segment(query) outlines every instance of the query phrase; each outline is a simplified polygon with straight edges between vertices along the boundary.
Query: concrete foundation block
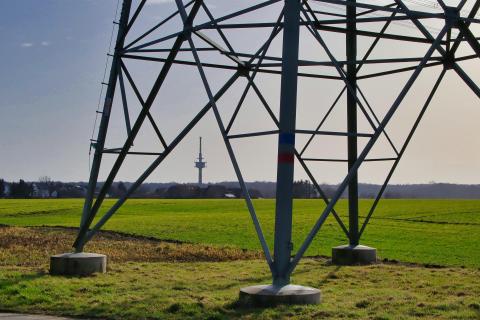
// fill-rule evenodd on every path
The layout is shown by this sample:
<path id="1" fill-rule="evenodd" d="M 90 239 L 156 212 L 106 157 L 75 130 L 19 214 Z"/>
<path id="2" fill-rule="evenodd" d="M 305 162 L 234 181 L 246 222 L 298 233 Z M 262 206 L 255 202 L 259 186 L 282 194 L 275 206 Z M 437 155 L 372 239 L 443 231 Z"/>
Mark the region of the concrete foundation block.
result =
<path id="1" fill-rule="evenodd" d="M 84 276 L 90 275 L 94 273 L 106 273 L 107 257 L 101 254 L 80 252 L 82 253 L 68 253 L 51 256 L 50 261 L 50 274 L 55 275 Z"/>
<path id="2" fill-rule="evenodd" d="M 376 263 L 377 259 L 376 254 L 376 249 L 366 246 L 361 245 L 353 246 L 347 245 L 343 245 L 332 248 L 332 263 L 336 265 L 360 265 L 371 264 Z"/>
<path id="3" fill-rule="evenodd" d="M 315 304 L 319 304 L 321 300 L 321 293 L 318 289 L 296 285 L 287 285 L 282 287 L 278 287 L 271 285 L 259 285 L 242 288 L 240 291 L 239 299 L 241 304 L 246 305 L 251 305 L 261 307 L 266 307 L 281 304 L 294 305 Z"/>

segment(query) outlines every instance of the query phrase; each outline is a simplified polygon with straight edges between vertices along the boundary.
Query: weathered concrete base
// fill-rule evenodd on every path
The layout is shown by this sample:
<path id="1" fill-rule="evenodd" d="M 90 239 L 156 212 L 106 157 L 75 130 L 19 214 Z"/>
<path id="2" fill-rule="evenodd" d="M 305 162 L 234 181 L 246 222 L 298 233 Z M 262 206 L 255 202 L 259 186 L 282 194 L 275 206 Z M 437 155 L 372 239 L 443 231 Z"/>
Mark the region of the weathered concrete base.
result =
<path id="1" fill-rule="evenodd" d="M 81 252 L 83 253 L 68 253 L 51 256 L 50 261 L 50 274 L 55 275 L 85 276 L 95 273 L 105 273 L 106 269 L 107 259 L 105 255 L 99 254 Z"/>
<path id="2" fill-rule="evenodd" d="M 377 259 L 376 254 L 376 250 L 377 249 L 361 245 L 353 246 L 347 245 L 343 245 L 332 248 L 332 263 L 336 265 L 360 265 L 376 263 Z"/>
<path id="3" fill-rule="evenodd" d="M 287 304 L 291 305 L 298 304 L 319 304 L 321 299 L 321 293 L 318 289 L 296 285 L 289 285 L 281 287 L 277 287 L 272 285 L 259 285 L 241 288 L 239 298 L 242 305 L 265 306 L 272 306 L 280 304 Z"/>

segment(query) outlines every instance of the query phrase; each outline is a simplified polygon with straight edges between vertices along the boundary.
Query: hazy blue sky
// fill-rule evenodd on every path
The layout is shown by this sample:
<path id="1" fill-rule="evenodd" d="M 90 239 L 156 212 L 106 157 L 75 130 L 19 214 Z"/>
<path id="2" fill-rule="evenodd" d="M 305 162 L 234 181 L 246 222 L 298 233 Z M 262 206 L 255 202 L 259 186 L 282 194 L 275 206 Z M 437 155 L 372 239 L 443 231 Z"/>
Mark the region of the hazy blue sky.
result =
<path id="1" fill-rule="evenodd" d="M 73 181 L 88 180 L 88 152 L 110 33 L 117 0 L 18 0 L 0 2 L 0 37 L 2 41 L 0 55 L 0 176 L 8 180 L 23 178 L 32 181 L 45 174 L 59 180 Z M 398 183 L 409 183 L 434 181 L 468 183 L 480 183 L 480 143 L 477 137 L 480 103 L 455 74 L 449 72 L 426 118 L 392 181 Z M 208 115 L 171 156 L 152 176 L 148 181 L 195 181 L 197 174 L 192 164 L 197 154 L 198 135 L 204 136 L 204 151 L 208 163 L 205 172 L 205 181 L 235 180 L 235 178 L 212 114 Z M 152 111 L 169 142 L 178 131 L 207 100 L 195 69 L 190 67 L 174 67 Z M 247 180 L 275 180 L 276 137 L 266 137 L 233 143 Z M 300 80 L 298 126 L 302 129 L 313 129 L 340 89 L 341 83 Z M 425 72 L 414 89 L 415 93 L 408 96 L 390 130 L 394 141 L 400 144 L 440 70 L 436 68 Z M 382 116 L 409 75 L 405 75 L 380 78 L 378 82 L 364 81 L 360 83 L 373 106 Z M 254 95 L 248 95 L 245 109 L 239 116 L 239 123 L 231 130 L 235 133 L 274 129 Z M 144 11 L 132 36 L 153 25 L 172 11 L 173 5 L 167 1 L 151 1 Z M 309 155 L 321 157 L 341 157 L 345 155 L 346 142 L 342 137 L 317 140 Z M 160 66 L 127 62 L 145 97 Z M 266 39 L 268 29 L 252 33 L 228 33 L 234 47 L 251 51 Z M 401 46 L 387 41 L 373 57 L 406 56 L 423 56 L 426 46 Z M 311 164 L 319 182 L 337 183 L 347 170 L 343 164 Z M 116 100 L 107 146 L 119 148 L 125 133 L 120 104 Z M 258 83 L 276 113 L 278 108 L 278 77 L 262 76 Z M 134 180 L 153 158 L 131 158 L 119 175 L 120 180 Z M 228 119 L 245 83 L 241 82 L 232 89 L 219 104 L 224 119 Z M 385 174 L 386 166 L 369 164 L 360 174 L 361 182 L 380 182 Z M 320 47 L 304 33 L 302 37 L 302 58 L 326 57 Z M 148 125 L 134 146 L 141 151 L 160 151 Z M 217 1 L 208 2 L 215 15 L 224 14 L 244 5 L 245 1 Z M 345 126 L 345 99 L 341 99 L 339 109 L 325 129 L 341 131 Z M 323 34 L 338 59 L 344 59 L 343 36 Z M 215 91 L 231 73 L 209 72 Z M 273 21 L 279 11 L 273 8 L 249 17 Z M 480 82 L 477 62 L 463 64 L 472 78 Z M 391 30 L 414 35 L 419 34 L 409 26 L 394 23 Z M 389 149 L 381 142 L 374 153 L 379 156 L 391 156 Z M 272 54 L 281 48 L 279 40 L 273 43 Z M 360 56 L 371 40 L 359 45 Z M 298 179 L 306 177 L 298 166 L 296 173 Z M 112 156 L 107 156 L 104 168 L 111 164 Z M 174 25 L 165 27 L 165 34 L 175 29 Z M 365 121 L 360 119 L 360 128 L 366 131 Z M 299 146 L 306 139 L 298 137 Z M 442 26 L 430 26 L 434 31 Z M 135 100 L 130 91 L 129 100 Z M 371 66 L 371 71 L 380 69 Z"/>

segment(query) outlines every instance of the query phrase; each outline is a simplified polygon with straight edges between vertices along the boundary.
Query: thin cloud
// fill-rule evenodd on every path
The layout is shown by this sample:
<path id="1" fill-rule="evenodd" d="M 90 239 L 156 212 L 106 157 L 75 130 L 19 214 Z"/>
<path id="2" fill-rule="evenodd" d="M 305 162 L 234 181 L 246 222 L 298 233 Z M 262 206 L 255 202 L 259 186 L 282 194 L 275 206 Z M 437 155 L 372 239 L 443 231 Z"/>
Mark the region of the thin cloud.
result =
<path id="1" fill-rule="evenodd" d="M 25 42 L 21 44 L 21 47 L 27 48 L 35 46 L 34 45 L 34 44 L 30 42 Z"/>
<path id="2" fill-rule="evenodd" d="M 41 44 L 41 46 L 48 46 L 52 43 L 48 41 L 43 41 L 39 44 Z"/>

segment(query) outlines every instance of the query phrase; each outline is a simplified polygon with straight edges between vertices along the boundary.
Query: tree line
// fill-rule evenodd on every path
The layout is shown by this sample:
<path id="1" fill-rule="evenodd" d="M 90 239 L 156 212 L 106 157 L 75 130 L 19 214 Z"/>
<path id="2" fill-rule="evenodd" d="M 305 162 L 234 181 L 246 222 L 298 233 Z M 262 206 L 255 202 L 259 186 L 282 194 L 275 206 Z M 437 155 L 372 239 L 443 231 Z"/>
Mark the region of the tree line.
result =
<path id="1" fill-rule="evenodd" d="M 189 183 L 182 184 L 174 182 L 166 183 L 144 183 L 130 196 L 134 198 L 242 198 L 243 196 L 238 182 L 227 181 L 223 182 L 200 185 Z M 54 181 L 46 176 L 42 176 L 37 181 L 29 182 L 21 179 L 13 182 L 8 182 L 0 178 L 0 198 L 84 198 L 88 183 L 82 182 L 64 182 Z M 470 185 L 439 183 L 433 183 L 425 184 L 389 185 L 383 194 L 383 198 L 431 198 L 480 199 L 480 185 Z M 276 193 L 276 186 L 275 182 L 257 181 L 247 183 L 248 190 L 252 198 L 274 198 Z M 293 183 L 293 198 L 319 198 L 318 192 L 309 180 L 298 180 Z M 382 186 L 377 184 L 359 184 L 359 198 L 375 198 Z M 115 182 L 108 192 L 108 197 L 118 198 L 126 194 L 132 183 L 128 182 Z M 334 195 L 338 185 L 322 184 L 320 186 L 324 194 L 329 198 Z M 347 189 L 341 197 L 348 197 L 348 189 Z M 102 187 L 102 183 L 98 184 L 96 192 Z"/>
<path id="2" fill-rule="evenodd" d="M 17 182 L 8 182 L 3 179 L 0 179 L 0 198 L 77 198 L 85 196 L 85 187 L 78 184 L 54 181 L 46 176 L 38 178 L 38 181 L 32 182 L 28 182 L 22 179 Z"/>
<path id="3" fill-rule="evenodd" d="M 146 183 L 140 186 L 131 196 L 133 198 L 174 198 L 178 199 L 185 198 L 243 198 L 243 194 L 239 184 L 226 182 L 202 185 L 171 183 L 166 184 L 156 183 Z M 21 179 L 17 182 L 7 182 L 3 179 L 0 179 L 0 198 L 81 198 L 85 196 L 87 187 L 87 183 L 82 182 L 76 183 L 69 183 L 54 181 L 46 175 L 33 182 L 27 182 Z M 319 197 L 315 189 L 309 181 L 304 180 L 294 181 L 293 192 L 294 198 L 314 198 Z M 251 198 L 270 198 L 274 196 L 275 190 L 264 186 L 271 187 L 269 183 L 248 183 L 248 189 Z M 106 197 L 117 198 L 124 196 L 127 192 L 132 183 L 129 182 L 115 182 L 110 188 Z M 97 187 L 97 193 L 102 186 L 101 182 Z"/>

